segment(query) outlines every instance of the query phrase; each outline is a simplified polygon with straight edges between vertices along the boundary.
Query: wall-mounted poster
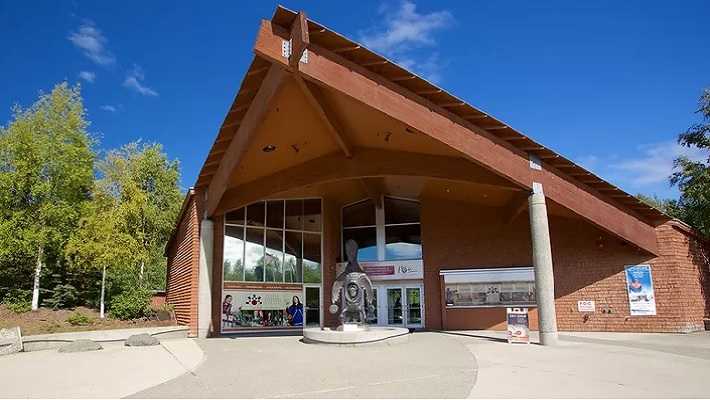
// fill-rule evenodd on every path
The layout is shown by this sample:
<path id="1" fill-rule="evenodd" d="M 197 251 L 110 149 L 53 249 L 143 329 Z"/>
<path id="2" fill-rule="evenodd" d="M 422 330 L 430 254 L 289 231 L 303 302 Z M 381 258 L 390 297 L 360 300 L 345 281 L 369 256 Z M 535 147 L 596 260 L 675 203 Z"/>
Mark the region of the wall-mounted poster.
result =
<path id="1" fill-rule="evenodd" d="M 626 280 L 630 306 L 630 315 L 634 316 L 651 315 L 656 315 L 656 309 L 654 289 L 650 265 L 634 265 L 625 267 Z"/>
<path id="2" fill-rule="evenodd" d="M 222 331 L 250 328 L 279 328 L 302 327 L 304 319 L 303 310 L 303 305 L 300 300 L 302 291 L 298 290 L 225 290 L 223 294 L 222 311 Z"/>

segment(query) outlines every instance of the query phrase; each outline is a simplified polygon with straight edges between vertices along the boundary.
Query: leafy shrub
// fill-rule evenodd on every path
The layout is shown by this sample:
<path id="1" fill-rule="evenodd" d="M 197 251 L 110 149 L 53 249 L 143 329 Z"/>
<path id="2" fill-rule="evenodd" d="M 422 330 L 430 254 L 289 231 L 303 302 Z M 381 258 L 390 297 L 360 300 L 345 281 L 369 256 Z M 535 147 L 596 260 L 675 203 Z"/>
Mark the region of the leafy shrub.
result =
<path id="1" fill-rule="evenodd" d="M 74 326 L 83 326 L 90 325 L 93 321 L 93 319 L 85 314 L 77 311 L 73 313 L 68 317 L 66 318 L 66 322 Z"/>
<path id="2" fill-rule="evenodd" d="M 77 305 L 78 296 L 78 292 L 76 288 L 69 284 L 59 284 L 54 287 L 51 297 L 44 300 L 43 304 L 54 309 L 65 308 L 70 308 Z"/>
<path id="3" fill-rule="evenodd" d="M 27 312 L 31 310 L 31 292 L 27 290 L 15 289 L 11 289 L 5 296 L 2 302 L 7 308 L 13 312 L 18 313 L 22 313 Z"/>
<path id="4" fill-rule="evenodd" d="M 140 318 L 149 315 L 150 311 L 149 305 L 152 294 L 149 290 L 137 288 L 125 291 L 112 299 L 110 306 L 110 315 L 115 318 L 123 320 L 127 320 Z"/>

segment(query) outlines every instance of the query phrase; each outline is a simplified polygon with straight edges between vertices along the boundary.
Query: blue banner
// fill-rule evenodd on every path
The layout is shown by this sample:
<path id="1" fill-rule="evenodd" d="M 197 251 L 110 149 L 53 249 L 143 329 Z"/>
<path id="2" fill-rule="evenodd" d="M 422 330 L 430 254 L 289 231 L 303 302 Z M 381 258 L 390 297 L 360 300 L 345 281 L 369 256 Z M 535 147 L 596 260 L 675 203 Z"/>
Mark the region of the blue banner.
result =
<path id="1" fill-rule="evenodd" d="M 625 267 L 625 272 L 630 308 L 630 315 L 634 316 L 651 315 L 656 315 L 656 308 L 653 282 L 650 265 L 634 265 Z"/>

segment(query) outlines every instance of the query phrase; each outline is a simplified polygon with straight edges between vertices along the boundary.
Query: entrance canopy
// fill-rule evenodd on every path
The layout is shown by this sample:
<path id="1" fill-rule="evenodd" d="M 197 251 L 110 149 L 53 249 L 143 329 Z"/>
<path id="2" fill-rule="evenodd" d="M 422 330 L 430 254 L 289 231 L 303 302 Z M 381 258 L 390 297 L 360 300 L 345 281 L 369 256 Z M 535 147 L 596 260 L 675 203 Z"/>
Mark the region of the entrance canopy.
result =
<path id="1" fill-rule="evenodd" d="M 498 120 L 466 103 L 386 59 L 295 12 L 278 7 L 271 21 L 262 21 L 254 47 L 255 56 L 199 175 L 194 189 L 206 195 L 206 216 L 220 215 L 232 207 L 298 188 L 344 180 L 357 180 L 378 199 L 378 179 L 391 176 L 436 178 L 493 187 L 516 194 L 530 192 L 534 182 L 542 185 L 546 197 L 553 203 L 652 254 L 657 254 L 655 227 L 670 218 Z"/>

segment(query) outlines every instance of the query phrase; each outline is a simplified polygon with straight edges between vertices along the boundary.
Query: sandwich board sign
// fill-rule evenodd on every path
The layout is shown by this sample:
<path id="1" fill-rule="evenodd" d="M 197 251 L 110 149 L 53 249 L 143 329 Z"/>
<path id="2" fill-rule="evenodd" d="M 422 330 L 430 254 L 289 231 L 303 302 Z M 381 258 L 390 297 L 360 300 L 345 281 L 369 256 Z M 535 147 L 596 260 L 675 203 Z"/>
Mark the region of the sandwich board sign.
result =
<path id="1" fill-rule="evenodd" d="M 530 344 L 529 331 L 529 325 L 528 308 L 515 308 L 507 307 L 507 338 L 509 343 L 523 343 Z"/>

